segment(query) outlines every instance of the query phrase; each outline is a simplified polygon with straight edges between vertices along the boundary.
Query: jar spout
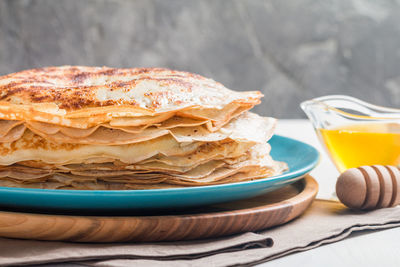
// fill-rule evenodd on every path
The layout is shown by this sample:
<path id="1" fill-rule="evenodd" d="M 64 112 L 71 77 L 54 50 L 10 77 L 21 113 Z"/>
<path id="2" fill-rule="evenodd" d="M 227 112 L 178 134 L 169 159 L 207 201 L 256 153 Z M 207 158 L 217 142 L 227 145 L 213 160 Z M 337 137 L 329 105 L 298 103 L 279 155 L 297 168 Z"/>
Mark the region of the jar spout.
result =
<path id="1" fill-rule="evenodd" d="M 324 114 L 325 114 L 330 110 L 328 110 L 326 105 L 319 101 L 316 101 L 313 99 L 302 102 L 300 105 L 301 109 L 304 111 L 308 118 L 311 122 L 313 124 L 314 128 L 324 128 L 323 126 L 327 123 L 329 122 L 325 121 L 324 120 Z"/>
<path id="2" fill-rule="evenodd" d="M 379 121 L 383 122 L 388 121 L 393 121 L 400 122 L 400 109 L 388 108 L 375 105 L 368 103 L 353 97 L 342 95 L 331 95 L 312 99 L 301 103 L 300 106 L 312 123 L 315 128 L 320 128 L 325 129 L 333 126 L 337 126 L 357 122 L 364 122 Z"/>

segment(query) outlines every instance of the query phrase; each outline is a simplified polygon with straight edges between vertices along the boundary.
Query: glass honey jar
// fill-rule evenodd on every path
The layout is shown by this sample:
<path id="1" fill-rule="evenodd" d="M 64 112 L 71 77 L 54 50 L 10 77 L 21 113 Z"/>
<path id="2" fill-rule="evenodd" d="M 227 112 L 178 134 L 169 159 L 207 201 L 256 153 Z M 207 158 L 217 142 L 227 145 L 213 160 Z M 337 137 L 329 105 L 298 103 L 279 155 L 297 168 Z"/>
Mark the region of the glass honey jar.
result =
<path id="1" fill-rule="evenodd" d="M 301 103 L 301 107 L 307 115 L 314 127 L 321 142 L 328 152 L 332 160 L 340 172 L 365 165 L 372 165 L 376 164 L 400 166 L 400 109 L 387 108 L 373 105 L 352 97 L 340 95 L 334 95 L 316 98 Z"/>

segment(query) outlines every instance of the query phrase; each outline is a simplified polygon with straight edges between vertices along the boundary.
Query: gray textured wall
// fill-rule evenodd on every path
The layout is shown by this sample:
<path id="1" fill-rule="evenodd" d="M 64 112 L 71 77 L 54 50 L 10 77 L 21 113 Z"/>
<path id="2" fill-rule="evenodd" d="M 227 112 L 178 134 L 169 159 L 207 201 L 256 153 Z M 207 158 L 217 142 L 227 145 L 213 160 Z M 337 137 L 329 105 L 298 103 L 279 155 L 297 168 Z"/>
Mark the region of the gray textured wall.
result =
<path id="1" fill-rule="evenodd" d="M 262 90 L 266 96 L 262 105 L 256 108 L 257 112 L 282 118 L 296 118 L 304 116 L 298 107 L 299 102 L 317 96 L 329 94 L 349 94 L 382 105 L 400 107 L 400 1 L 338 0 L 333 1 L 301 0 L 292 1 L 286 0 L 210 0 L 198 1 L 176 0 L 97 0 L 0 0 L 0 75 L 28 68 L 50 65 L 77 64 L 86 65 L 102 65 L 118 67 L 160 66 L 195 72 L 212 78 L 235 90 Z"/>

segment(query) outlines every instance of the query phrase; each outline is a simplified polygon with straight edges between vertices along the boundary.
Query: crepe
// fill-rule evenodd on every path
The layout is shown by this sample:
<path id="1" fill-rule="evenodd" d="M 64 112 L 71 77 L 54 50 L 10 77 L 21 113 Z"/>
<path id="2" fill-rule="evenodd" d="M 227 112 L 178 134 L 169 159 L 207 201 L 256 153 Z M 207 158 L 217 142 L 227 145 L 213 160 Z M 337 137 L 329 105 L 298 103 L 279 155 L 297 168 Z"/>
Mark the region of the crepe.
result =
<path id="1" fill-rule="evenodd" d="M 164 165 L 156 164 L 152 167 L 150 163 L 126 165 L 117 170 L 111 166 L 107 169 L 94 171 L 93 169 L 80 170 L 75 168 L 64 168 L 42 169 L 34 168 L 18 165 L 8 166 L 0 170 L 0 177 L 6 178 L 1 180 L 5 183 L 12 184 L 19 187 L 31 187 L 36 188 L 39 183 L 44 183 L 48 182 L 57 188 L 72 189 L 80 186 L 101 189 L 106 189 L 103 183 L 106 182 L 120 186 L 126 189 L 131 188 L 138 184 L 142 185 L 147 185 L 147 188 L 158 187 L 161 182 L 164 187 L 178 185 L 189 186 L 210 185 L 258 178 L 277 174 L 281 172 L 286 168 L 286 164 L 275 162 L 264 152 L 269 150 L 268 144 L 252 146 L 245 156 L 236 158 L 236 160 L 228 162 L 221 160 L 212 160 L 187 169 L 176 169 L 172 170 Z"/>
<path id="2" fill-rule="evenodd" d="M 249 109 L 259 103 L 262 96 L 261 92 L 238 92 L 227 89 L 219 83 L 201 76 L 185 72 L 156 68 L 118 69 L 102 67 L 64 66 L 62 67 L 51 67 L 23 71 L 7 75 L 0 78 L 0 119 L 6 120 L 29 121 L 39 121 L 59 125 L 86 129 L 104 123 L 117 126 L 133 126 L 155 124 L 177 115 L 201 120 L 209 123 L 210 130 L 227 122 L 233 117 Z"/>
<path id="3" fill-rule="evenodd" d="M 168 134 L 152 137 L 149 141 L 146 137 L 138 142 L 126 145 L 98 145 L 82 144 L 82 140 L 75 142 L 62 143 L 58 142 L 54 142 L 31 131 L 27 130 L 21 138 L 11 143 L 0 143 L 0 165 L 9 165 L 21 161 L 38 160 L 46 163 L 59 164 L 83 163 L 90 161 L 95 162 L 99 157 L 102 162 L 106 159 L 120 160 L 125 163 L 135 163 L 149 158 L 159 154 L 167 156 L 184 155 L 193 151 L 206 142 L 215 142 L 227 140 L 234 140 L 239 142 L 262 143 L 269 139 L 272 135 L 275 124 L 275 119 L 269 118 L 264 118 L 252 113 L 245 113 L 215 133 L 195 128 L 181 128 Z"/>
<path id="4" fill-rule="evenodd" d="M 116 145 L 137 143 L 154 139 L 166 135 L 172 135 L 178 142 L 186 142 L 199 141 L 203 139 L 210 141 L 219 140 L 221 135 L 226 136 L 232 131 L 232 128 L 238 128 L 240 124 L 244 125 L 264 123 L 265 125 L 263 132 L 269 131 L 271 134 L 276 121 L 271 118 L 263 118 L 251 113 L 243 113 L 236 119 L 232 120 L 232 123 L 215 132 L 211 132 L 203 125 L 191 122 L 191 127 L 186 127 L 188 122 L 181 121 L 175 127 L 171 127 L 168 122 L 164 125 L 148 127 L 135 127 L 131 126 L 114 128 L 107 124 L 97 126 L 86 129 L 80 129 L 60 126 L 39 122 L 27 122 L 23 124 L 11 121 L 0 121 L 5 126 L 3 130 L 4 134 L 0 136 L 0 143 L 5 143 L 15 141 L 21 138 L 25 131 L 29 130 L 47 140 L 58 143 L 90 144 L 103 145 Z M 246 127 L 253 129 L 253 125 Z M 260 125 L 254 125 L 256 127 L 260 127 Z M 266 135 L 264 138 L 269 139 Z M 241 132 L 236 130 L 237 133 Z"/>
<path id="5" fill-rule="evenodd" d="M 261 92 L 235 92 L 214 81 L 195 74 L 158 68 L 126 69 L 63 66 L 29 70 L 0 77 L 0 186 L 54 189 L 109 190 L 163 188 L 212 185 L 264 178 L 279 174 L 287 169 L 287 165 L 273 160 L 270 155 L 271 148 L 267 142 L 272 137 L 277 119 L 257 115 L 247 111 L 260 102 Z"/>

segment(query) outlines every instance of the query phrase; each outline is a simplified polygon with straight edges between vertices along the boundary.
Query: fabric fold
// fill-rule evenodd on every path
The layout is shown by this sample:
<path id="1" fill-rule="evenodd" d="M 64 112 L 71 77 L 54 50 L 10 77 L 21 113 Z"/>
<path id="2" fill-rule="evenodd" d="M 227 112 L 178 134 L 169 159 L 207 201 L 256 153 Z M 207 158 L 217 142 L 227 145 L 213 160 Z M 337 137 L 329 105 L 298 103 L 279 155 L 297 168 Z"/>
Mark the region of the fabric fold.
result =
<path id="1" fill-rule="evenodd" d="M 109 266 L 113 267 L 126 266 L 231 266 L 236 265 L 249 266 L 278 258 L 293 253 L 308 250 L 323 245 L 339 241 L 345 238 L 355 231 L 387 229 L 400 226 L 400 207 L 390 208 L 366 212 L 357 212 L 348 209 L 338 202 L 316 200 L 305 214 L 297 219 L 284 225 L 256 233 L 246 233 L 229 237 L 195 241 L 171 242 L 144 244 L 88 244 L 0 239 L 0 265 L 11 266 L 46 263 L 65 262 L 72 262 L 92 266 Z M 274 244 L 271 248 L 271 238 Z"/>
<path id="2" fill-rule="evenodd" d="M 152 243 L 133 244 L 127 243 L 103 244 L 95 244 L 73 243 L 21 240 L 0 238 L 0 266 L 16 266 L 32 264 L 38 264 L 68 262 L 75 262 L 90 261 L 90 265 L 96 263 L 92 260 L 127 259 L 135 260 L 140 259 L 156 259 L 161 261 L 182 260 L 193 260 L 222 253 L 233 252 L 259 248 L 267 248 L 273 246 L 273 240 L 267 236 L 254 233 L 243 233 L 243 234 L 216 239 L 211 239 L 195 241 Z"/>

